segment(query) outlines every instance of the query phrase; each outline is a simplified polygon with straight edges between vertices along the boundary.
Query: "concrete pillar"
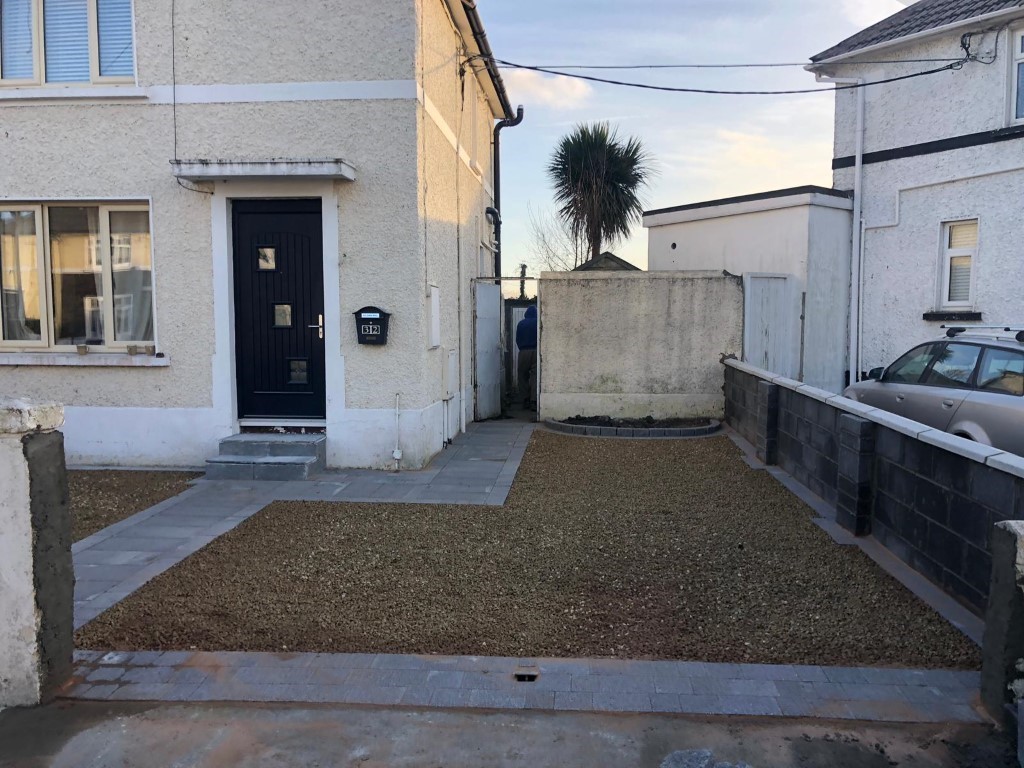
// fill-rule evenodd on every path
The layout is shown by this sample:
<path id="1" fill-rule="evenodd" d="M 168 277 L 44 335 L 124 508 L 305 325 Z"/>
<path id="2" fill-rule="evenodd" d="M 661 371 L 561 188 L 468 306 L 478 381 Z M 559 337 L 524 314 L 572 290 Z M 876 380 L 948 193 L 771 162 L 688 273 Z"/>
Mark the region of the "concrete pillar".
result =
<path id="1" fill-rule="evenodd" d="M 857 536 L 868 536 L 871 532 L 872 498 L 872 476 L 875 447 L 875 423 L 850 414 L 841 414 L 839 420 L 838 489 L 836 522 Z"/>
<path id="2" fill-rule="evenodd" d="M 776 465 L 778 456 L 778 427 L 779 405 L 779 387 L 771 382 L 759 381 L 757 385 L 757 414 L 755 446 L 758 459 L 767 465 Z"/>
<path id="3" fill-rule="evenodd" d="M 982 702 L 989 713 L 1000 723 L 1008 723 L 1006 707 L 1024 696 L 1024 665 L 1024 637 L 1024 521 L 1007 521 L 994 525 L 991 538 L 992 571 L 982 650 Z"/>
<path id="4" fill-rule="evenodd" d="M 63 408 L 56 405 L 32 405 L 0 398 L 0 618 L 0 707 L 32 706 L 48 700 L 71 675 L 73 648 L 73 592 L 74 584 L 68 492 L 62 434 L 55 430 L 63 424 Z"/>

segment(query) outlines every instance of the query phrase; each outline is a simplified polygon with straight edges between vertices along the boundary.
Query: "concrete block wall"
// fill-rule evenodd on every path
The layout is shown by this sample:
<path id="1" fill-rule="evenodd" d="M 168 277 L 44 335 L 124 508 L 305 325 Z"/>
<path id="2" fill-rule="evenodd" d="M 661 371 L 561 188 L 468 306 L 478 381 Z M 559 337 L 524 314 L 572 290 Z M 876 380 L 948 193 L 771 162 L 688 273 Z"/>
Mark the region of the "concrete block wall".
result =
<path id="1" fill-rule="evenodd" d="M 802 394 L 796 390 L 779 387 L 778 402 L 778 464 L 802 484 L 827 501 L 834 504 L 838 497 L 838 411 L 825 402 Z"/>
<path id="2" fill-rule="evenodd" d="M 983 613 L 988 599 L 992 566 L 991 537 L 995 523 L 1024 518 L 1024 458 L 977 444 L 733 360 L 726 360 L 726 422 L 754 445 L 759 455 L 778 465 L 821 498 L 835 506 L 837 523 L 858 536 L 873 535 L 890 551 L 975 612 Z M 761 411 L 772 408 L 772 389 L 777 390 L 777 429 L 773 434 L 770 419 Z M 758 430 L 757 423 L 767 424 L 769 429 Z M 773 458 L 772 436 L 778 449 Z"/>

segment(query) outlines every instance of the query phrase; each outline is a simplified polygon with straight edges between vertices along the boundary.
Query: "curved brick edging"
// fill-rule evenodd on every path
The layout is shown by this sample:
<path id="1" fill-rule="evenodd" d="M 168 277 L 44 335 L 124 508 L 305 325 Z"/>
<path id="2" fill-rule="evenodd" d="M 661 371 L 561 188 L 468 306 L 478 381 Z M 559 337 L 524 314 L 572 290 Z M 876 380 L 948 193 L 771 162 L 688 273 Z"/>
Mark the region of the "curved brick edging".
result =
<path id="1" fill-rule="evenodd" d="M 628 438 L 655 438 L 659 439 L 672 438 L 687 438 L 707 436 L 718 432 L 721 428 L 721 421 L 711 419 L 710 424 L 700 427 L 676 428 L 636 428 L 608 427 L 581 425 L 572 425 L 549 419 L 544 422 L 546 427 L 560 433 L 581 436 Z"/>

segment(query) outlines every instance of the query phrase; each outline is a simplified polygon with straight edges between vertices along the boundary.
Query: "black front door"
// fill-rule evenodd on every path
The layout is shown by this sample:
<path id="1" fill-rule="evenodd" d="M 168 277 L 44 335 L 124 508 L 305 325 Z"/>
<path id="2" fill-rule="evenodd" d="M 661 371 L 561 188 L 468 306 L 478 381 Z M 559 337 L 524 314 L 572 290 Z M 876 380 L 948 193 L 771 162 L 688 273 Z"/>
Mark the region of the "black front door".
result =
<path id="1" fill-rule="evenodd" d="M 280 419 L 320 419 L 326 416 L 325 347 L 323 325 L 324 299 L 321 200 L 236 200 L 233 204 L 234 270 L 238 409 L 240 418 Z"/>

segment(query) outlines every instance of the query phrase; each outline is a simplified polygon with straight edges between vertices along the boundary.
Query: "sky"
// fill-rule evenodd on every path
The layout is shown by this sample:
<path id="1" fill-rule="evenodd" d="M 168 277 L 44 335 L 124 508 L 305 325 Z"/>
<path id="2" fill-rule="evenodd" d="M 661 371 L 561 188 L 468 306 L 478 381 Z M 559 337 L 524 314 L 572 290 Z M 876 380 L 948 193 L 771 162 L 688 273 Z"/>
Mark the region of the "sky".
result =
<path id="1" fill-rule="evenodd" d="M 556 142 L 581 122 L 608 121 L 622 134 L 639 137 L 653 157 L 656 175 L 642 196 L 647 210 L 807 184 L 831 186 L 834 94 L 828 93 L 793 96 L 713 96 L 644 91 L 507 69 L 501 71 L 513 105 L 523 104 L 527 115 L 522 125 L 502 131 L 503 272 L 518 275 L 518 264 L 527 262 L 529 275 L 537 275 L 542 267 L 531 242 L 530 211 L 538 218 L 553 217 L 555 208 L 545 168 Z M 495 57 L 527 65 L 800 62 L 903 8 L 899 0 L 548 0 L 479 0 L 478 4 Z M 817 87 L 813 75 L 798 67 L 780 69 L 604 71 L 587 74 L 673 86 L 751 90 L 774 90 Z M 647 231 L 638 226 L 629 238 L 610 247 L 618 255 L 646 269 Z"/>

